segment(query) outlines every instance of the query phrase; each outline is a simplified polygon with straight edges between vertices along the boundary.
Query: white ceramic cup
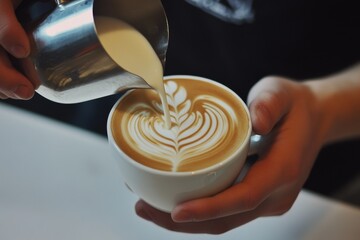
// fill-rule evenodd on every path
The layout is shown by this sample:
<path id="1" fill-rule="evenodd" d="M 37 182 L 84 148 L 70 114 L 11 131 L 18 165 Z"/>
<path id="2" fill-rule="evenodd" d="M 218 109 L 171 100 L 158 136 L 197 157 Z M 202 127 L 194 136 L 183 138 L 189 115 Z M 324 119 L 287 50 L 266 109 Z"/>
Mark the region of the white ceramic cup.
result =
<path id="1" fill-rule="evenodd" d="M 239 175 L 248 155 L 257 151 L 262 145 L 259 137 L 252 135 L 252 128 L 249 111 L 246 105 L 239 96 L 227 87 L 208 79 L 194 76 L 180 75 L 176 76 L 167 76 L 164 80 L 179 79 L 189 79 L 205 81 L 217 88 L 222 88 L 234 95 L 238 102 L 239 108 L 244 108 L 246 112 L 249 126 L 245 135 L 245 139 L 233 155 L 227 159 L 209 167 L 200 170 L 189 172 L 170 172 L 154 169 L 141 164 L 127 156 L 116 143 L 112 134 L 111 125 L 111 120 L 114 112 L 118 104 L 128 93 L 121 97 L 112 109 L 109 115 L 107 125 L 108 140 L 114 154 L 120 166 L 120 171 L 124 181 L 129 188 L 138 196 L 149 204 L 158 209 L 167 212 L 171 212 L 176 205 L 182 202 L 189 200 L 213 195 L 227 188 L 232 185 Z M 249 151 L 250 142 L 253 148 Z"/>

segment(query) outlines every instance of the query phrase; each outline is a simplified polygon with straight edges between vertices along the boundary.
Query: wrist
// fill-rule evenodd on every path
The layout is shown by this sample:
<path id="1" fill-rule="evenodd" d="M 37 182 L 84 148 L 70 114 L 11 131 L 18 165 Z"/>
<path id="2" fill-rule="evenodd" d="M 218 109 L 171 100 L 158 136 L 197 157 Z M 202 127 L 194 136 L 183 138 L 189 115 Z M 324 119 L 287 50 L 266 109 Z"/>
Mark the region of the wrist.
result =
<path id="1" fill-rule="evenodd" d="M 360 65 L 357 65 L 338 74 L 326 77 L 326 78 L 305 81 L 303 84 L 309 88 L 314 98 L 314 103 L 313 103 L 320 120 L 320 125 L 324 132 L 324 143 L 339 141 L 360 136 Z"/>
<path id="2" fill-rule="evenodd" d="M 328 88 L 323 80 L 309 80 L 302 83 L 309 89 L 312 96 L 311 106 L 314 110 L 313 109 L 314 117 L 314 121 L 316 121 L 319 132 L 321 132 L 322 139 L 322 143 L 325 144 L 335 141 L 337 141 L 333 133 L 336 124 L 335 123 L 336 115 L 334 111 L 334 107 L 332 105 L 333 100 L 332 99 L 332 90 Z"/>

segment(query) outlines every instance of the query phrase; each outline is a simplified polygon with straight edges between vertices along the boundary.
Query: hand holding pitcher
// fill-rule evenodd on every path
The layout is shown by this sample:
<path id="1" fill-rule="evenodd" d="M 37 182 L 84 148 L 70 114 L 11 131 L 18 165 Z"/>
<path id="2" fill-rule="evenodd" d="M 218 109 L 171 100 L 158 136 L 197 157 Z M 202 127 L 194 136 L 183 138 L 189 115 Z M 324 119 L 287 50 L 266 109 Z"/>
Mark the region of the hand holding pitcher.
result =
<path id="1" fill-rule="evenodd" d="M 0 99 L 12 98 L 15 99 L 30 99 L 34 93 L 34 84 L 13 66 L 10 58 L 24 58 L 28 56 L 30 52 L 30 46 L 28 38 L 24 30 L 18 21 L 15 15 L 15 9 L 20 1 L 3 0 L 0 9 L 0 17 L 1 15 L 0 24 Z"/>

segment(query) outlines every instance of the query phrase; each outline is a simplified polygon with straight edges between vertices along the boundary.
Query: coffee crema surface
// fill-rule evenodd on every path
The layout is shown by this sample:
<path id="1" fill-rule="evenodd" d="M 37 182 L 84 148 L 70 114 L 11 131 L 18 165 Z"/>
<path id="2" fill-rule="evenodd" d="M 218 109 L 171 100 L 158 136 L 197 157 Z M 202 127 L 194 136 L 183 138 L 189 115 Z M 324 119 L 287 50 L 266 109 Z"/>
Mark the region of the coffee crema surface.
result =
<path id="1" fill-rule="evenodd" d="M 167 128 L 164 121 L 164 115 L 160 100 L 157 92 L 151 89 L 143 89 L 133 90 L 125 95 L 116 108 L 111 120 L 112 133 L 117 144 L 122 151 L 134 160 L 148 167 L 164 171 L 181 172 L 191 172 L 212 166 L 229 158 L 239 149 L 245 140 L 248 133 L 249 121 L 247 113 L 237 96 L 227 90 L 205 81 L 188 79 L 171 79 L 164 82 L 171 119 L 171 127 Z"/>

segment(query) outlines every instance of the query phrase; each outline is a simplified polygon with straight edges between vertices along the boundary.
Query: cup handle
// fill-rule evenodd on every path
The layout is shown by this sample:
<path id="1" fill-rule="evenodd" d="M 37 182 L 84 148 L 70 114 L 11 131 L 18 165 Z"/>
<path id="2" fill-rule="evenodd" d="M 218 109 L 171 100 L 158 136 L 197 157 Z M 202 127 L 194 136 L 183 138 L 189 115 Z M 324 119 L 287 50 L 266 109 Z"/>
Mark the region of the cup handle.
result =
<path id="1" fill-rule="evenodd" d="M 274 139 L 278 132 L 278 128 L 274 128 L 269 134 L 265 135 L 252 134 L 250 138 L 250 146 L 248 152 L 248 157 L 255 155 L 258 155 L 262 153 L 268 149 L 271 145 L 273 143 Z M 235 179 L 234 184 L 241 182 L 243 178 L 244 178 L 254 162 L 253 160 L 249 161 L 246 161 L 236 180 Z"/>
<path id="2" fill-rule="evenodd" d="M 262 153 L 267 150 L 268 147 L 272 144 L 274 139 L 278 132 L 277 128 L 274 128 L 269 134 L 265 135 L 252 134 L 251 138 L 250 139 L 250 145 L 248 153 L 248 156 L 257 155 Z"/>

